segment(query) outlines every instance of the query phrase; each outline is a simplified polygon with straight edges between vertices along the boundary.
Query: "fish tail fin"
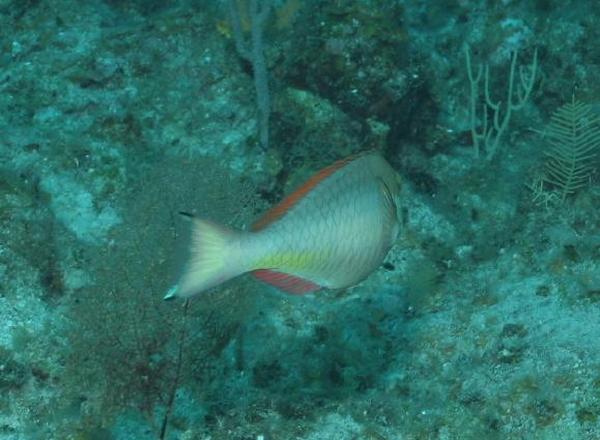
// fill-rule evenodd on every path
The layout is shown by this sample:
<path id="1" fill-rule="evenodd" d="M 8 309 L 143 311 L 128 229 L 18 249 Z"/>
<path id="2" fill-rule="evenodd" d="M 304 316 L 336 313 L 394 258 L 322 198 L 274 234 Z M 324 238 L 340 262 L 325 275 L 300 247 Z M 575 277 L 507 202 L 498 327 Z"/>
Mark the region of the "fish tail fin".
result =
<path id="1" fill-rule="evenodd" d="M 239 262 L 239 246 L 242 233 L 209 221 L 201 219 L 182 213 L 184 215 L 191 217 L 191 242 L 189 248 L 189 257 L 178 283 L 169 290 L 164 298 L 166 300 L 178 297 L 187 298 L 224 282 L 241 274 L 246 271 Z"/>

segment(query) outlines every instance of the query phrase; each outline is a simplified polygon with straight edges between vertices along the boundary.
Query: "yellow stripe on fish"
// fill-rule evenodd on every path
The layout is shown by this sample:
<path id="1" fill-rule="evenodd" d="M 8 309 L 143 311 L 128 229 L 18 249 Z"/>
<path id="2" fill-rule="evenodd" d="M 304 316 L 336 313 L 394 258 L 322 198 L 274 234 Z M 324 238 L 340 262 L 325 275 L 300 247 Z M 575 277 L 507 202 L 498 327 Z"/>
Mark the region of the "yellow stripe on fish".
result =
<path id="1" fill-rule="evenodd" d="M 297 270 L 303 270 L 309 268 L 313 264 L 318 263 L 318 254 L 311 252 L 290 252 L 286 253 L 281 253 L 267 256 L 262 259 L 256 261 L 254 265 L 259 268 L 268 268 L 279 267 L 285 264 L 285 267 Z"/>
<path id="2" fill-rule="evenodd" d="M 363 280 L 379 266 L 395 242 L 400 229 L 397 202 L 400 192 L 400 177 L 380 154 L 370 151 L 341 160 L 318 172 L 303 185 L 272 208 L 257 221 L 249 232 L 235 231 L 198 218 L 193 218 L 190 251 L 191 256 L 177 285 L 170 289 L 165 298 L 190 297 L 246 272 L 251 272 L 257 278 L 290 293 L 303 294 L 324 288 L 337 289 L 352 286 Z"/>

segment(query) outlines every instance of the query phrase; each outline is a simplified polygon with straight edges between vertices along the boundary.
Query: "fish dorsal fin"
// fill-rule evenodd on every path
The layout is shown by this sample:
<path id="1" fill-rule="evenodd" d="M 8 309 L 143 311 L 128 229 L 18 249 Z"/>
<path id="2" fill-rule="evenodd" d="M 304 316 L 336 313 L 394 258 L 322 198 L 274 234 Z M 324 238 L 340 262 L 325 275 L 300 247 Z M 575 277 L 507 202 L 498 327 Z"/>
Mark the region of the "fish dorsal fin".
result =
<path id="1" fill-rule="evenodd" d="M 335 172 L 354 160 L 363 154 L 359 153 L 346 158 L 339 160 L 327 167 L 319 171 L 301 186 L 269 210 L 252 225 L 251 230 L 256 231 L 263 229 L 270 224 L 281 218 L 296 204 L 320 183 Z"/>
<path id="2" fill-rule="evenodd" d="M 310 281 L 293 275 L 266 269 L 260 269 L 252 272 L 253 276 L 264 282 L 272 285 L 288 293 L 300 295 L 316 291 L 322 288 L 321 286 Z"/>

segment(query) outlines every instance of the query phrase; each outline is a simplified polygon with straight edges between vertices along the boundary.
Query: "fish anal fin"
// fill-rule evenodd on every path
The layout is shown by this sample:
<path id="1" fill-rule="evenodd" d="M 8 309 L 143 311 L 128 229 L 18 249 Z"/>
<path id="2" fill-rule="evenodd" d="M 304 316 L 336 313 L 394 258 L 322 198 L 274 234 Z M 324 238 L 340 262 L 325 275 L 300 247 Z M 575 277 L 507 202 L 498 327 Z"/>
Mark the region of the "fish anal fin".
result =
<path id="1" fill-rule="evenodd" d="M 314 175 L 301 186 L 268 211 L 252 225 L 251 230 L 256 231 L 260 230 L 284 216 L 287 211 L 297 203 L 320 183 L 340 169 L 358 157 L 361 153 L 339 160 L 331 165 L 321 170 Z"/>
<path id="2" fill-rule="evenodd" d="M 300 295 L 320 290 L 323 287 L 311 281 L 293 275 L 266 269 L 260 269 L 252 272 L 253 276 L 264 282 L 272 285 L 283 291 L 293 294 Z"/>

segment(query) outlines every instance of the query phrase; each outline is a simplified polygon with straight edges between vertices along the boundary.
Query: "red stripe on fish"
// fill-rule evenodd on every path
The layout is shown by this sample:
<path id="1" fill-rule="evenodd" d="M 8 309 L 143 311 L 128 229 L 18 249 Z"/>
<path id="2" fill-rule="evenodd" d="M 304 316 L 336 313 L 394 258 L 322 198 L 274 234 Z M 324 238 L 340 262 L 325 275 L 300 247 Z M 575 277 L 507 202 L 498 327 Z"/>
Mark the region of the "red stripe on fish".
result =
<path id="1" fill-rule="evenodd" d="M 308 280 L 281 272 L 263 269 L 252 271 L 253 276 L 264 282 L 272 285 L 288 293 L 300 295 L 320 290 L 322 287 Z"/>
<path id="2" fill-rule="evenodd" d="M 321 182 L 341 168 L 365 153 L 358 153 L 347 158 L 339 160 L 331 165 L 319 171 L 299 188 L 285 198 L 278 204 L 269 210 L 251 226 L 251 230 L 256 231 L 260 230 L 282 217 L 292 207 Z"/>

